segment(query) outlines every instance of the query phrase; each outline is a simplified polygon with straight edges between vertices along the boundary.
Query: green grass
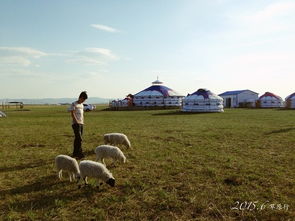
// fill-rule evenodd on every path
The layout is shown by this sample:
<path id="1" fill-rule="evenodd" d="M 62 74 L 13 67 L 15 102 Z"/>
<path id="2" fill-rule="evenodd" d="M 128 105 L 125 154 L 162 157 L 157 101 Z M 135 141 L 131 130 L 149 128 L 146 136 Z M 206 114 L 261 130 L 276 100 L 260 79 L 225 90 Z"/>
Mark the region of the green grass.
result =
<path id="1" fill-rule="evenodd" d="M 110 132 L 122 132 L 129 136 L 133 149 L 122 148 L 128 160 L 126 164 L 113 164 L 109 159 L 106 163 L 116 179 L 116 185 L 113 189 L 105 184 L 99 189 L 95 188 L 94 181 L 90 180 L 91 186 L 78 189 L 76 183 L 70 183 L 67 178 L 59 182 L 54 166 L 54 157 L 59 154 L 71 154 L 73 138 L 70 115 L 64 106 L 27 106 L 28 111 L 16 111 L 12 109 L 7 111 L 8 118 L 0 118 L 0 220 L 178 220 L 292 220 L 295 216 L 295 187 L 294 183 L 295 171 L 295 111 L 290 110 L 262 109 L 230 109 L 223 113 L 199 114 L 183 114 L 173 110 L 131 111 L 102 111 L 103 107 L 93 112 L 85 113 L 85 120 L 83 149 L 87 159 L 95 160 L 94 148 L 103 143 L 102 134 Z M 244 205 L 256 201 L 256 208 L 234 209 L 234 207 Z M 286 208 L 280 209 L 279 203 Z M 270 207 L 275 204 L 275 208 Z"/>

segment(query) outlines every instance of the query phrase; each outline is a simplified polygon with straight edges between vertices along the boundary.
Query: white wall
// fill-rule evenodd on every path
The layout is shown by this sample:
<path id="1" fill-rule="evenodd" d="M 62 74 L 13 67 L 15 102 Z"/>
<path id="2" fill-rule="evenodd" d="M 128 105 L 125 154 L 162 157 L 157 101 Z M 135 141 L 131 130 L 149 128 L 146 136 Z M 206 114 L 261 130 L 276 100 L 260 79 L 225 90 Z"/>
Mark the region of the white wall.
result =
<path id="1" fill-rule="evenodd" d="M 249 90 L 245 91 L 240 93 L 241 94 L 235 95 L 231 95 L 221 96 L 223 99 L 223 104 L 225 108 L 226 106 L 226 99 L 229 98 L 231 99 L 231 107 L 239 107 L 239 103 L 247 102 L 251 102 L 253 104 L 250 106 L 255 107 L 255 103 L 257 99 L 258 101 L 258 94 L 253 92 Z"/>
<path id="2" fill-rule="evenodd" d="M 231 107 L 230 105 L 231 109 L 233 107 L 237 107 L 236 100 L 237 102 L 237 96 L 235 95 L 227 95 L 225 96 L 221 96 L 223 99 L 223 106 L 226 107 L 228 107 L 226 105 L 226 101 L 229 97 L 231 100 Z"/>
<path id="3" fill-rule="evenodd" d="M 250 102 L 252 103 L 252 107 L 255 107 L 255 103 L 257 99 L 258 101 L 258 94 L 251 91 L 247 91 L 243 92 L 238 95 L 238 99 L 237 104 L 239 107 L 239 103 Z"/>

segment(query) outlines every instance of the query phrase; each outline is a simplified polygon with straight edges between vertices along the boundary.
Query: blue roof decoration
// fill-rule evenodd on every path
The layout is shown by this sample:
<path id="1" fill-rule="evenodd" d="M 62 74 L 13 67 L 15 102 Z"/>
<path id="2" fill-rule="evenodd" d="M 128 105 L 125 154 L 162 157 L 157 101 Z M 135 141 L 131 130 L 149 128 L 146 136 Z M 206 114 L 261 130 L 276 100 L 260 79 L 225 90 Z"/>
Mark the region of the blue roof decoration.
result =
<path id="1" fill-rule="evenodd" d="M 237 95 L 243 92 L 248 91 L 250 90 L 236 90 L 234 91 L 227 91 L 221 94 L 218 95 L 220 96 L 224 96 L 233 95 Z M 256 93 L 255 91 L 254 93 Z"/>
<path id="2" fill-rule="evenodd" d="M 175 92 L 173 90 L 165 86 L 161 85 L 153 85 L 143 90 L 136 94 L 135 95 L 135 96 L 139 94 L 140 93 L 147 91 L 155 91 L 160 92 L 163 96 L 168 97 L 169 95 L 169 91 L 173 92 L 174 94 Z"/>
<path id="3" fill-rule="evenodd" d="M 158 77 L 157 80 L 151 83 L 153 84 L 153 85 L 141 91 L 134 95 L 135 96 L 159 96 L 159 93 L 163 96 L 165 97 L 178 96 L 184 97 L 175 91 L 165 86 L 161 85 L 164 82 L 159 81 Z"/>
<path id="4" fill-rule="evenodd" d="M 202 96 L 207 99 L 208 99 L 210 95 L 216 95 L 214 94 L 209 90 L 205 89 L 198 89 L 197 91 L 191 94 L 190 93 L 190 97 L 192 95 Z"/>

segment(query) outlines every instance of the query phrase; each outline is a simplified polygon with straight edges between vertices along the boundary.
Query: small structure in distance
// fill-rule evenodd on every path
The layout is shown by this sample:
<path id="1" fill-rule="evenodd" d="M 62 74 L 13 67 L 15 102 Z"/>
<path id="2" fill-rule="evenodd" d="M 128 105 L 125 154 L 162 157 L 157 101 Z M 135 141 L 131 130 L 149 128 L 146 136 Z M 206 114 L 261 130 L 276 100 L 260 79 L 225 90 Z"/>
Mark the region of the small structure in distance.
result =
<path id="1" fill-rule="evenodd" d="M 284 102 L 282 98 L 281 97 L 270 92 L 264 92 L 266 93 L 261 96 L 260 96 L 257 103 L 257 107 L 266 108 L 279 108 L 284 106 Z"/>
<path id="2" fill-rule="evenodd" d="M 292 94 L 286 97 L 285 101 L 286 107 L 287 108 L 291 109 L 295 109 L 295 93 Z"/>
<path id="3" fill-rule="evenodd" d="M 188 94 L 183 100 L 182 112 L 223 112 L 223 98 L 213 93 L 209 90 L 205 89 L 198 89 L 197 91 L 191 94 Z"/>
<path id="4" fill-rule="evenodd" d="M 244 107 L 249 107 L 247 108 L 254 107 L 258 98 L 258 93 L 255 92 L 247 89 L 245 90 L 239 90 L 231 91 L 227 91 L 221 94 L 218 95 L 223 98 L 223 106 L 227 108 Z"/>

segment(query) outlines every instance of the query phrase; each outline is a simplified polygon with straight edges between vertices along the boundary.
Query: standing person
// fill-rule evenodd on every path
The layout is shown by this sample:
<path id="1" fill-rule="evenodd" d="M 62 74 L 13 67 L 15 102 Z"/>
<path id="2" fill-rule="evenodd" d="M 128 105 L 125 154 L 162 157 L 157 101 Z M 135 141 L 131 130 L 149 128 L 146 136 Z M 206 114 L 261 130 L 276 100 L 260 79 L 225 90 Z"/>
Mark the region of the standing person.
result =
<path id="1" fill-rule="evenodd" d="M 87 93 L 88 92 L 85 91 L 81 92 L 77 101 L 73 102 L 70 108 L 71 115 L 72 119 L 72 126 L 74 133 L 75 137 L 74 142 L 73 157 L 79 159 L 80 159 L 84 157 L 84 155 L 82 151 L 82 138 L 84 121 L 83 110 L 83 102 L 88 98 Z"/>

